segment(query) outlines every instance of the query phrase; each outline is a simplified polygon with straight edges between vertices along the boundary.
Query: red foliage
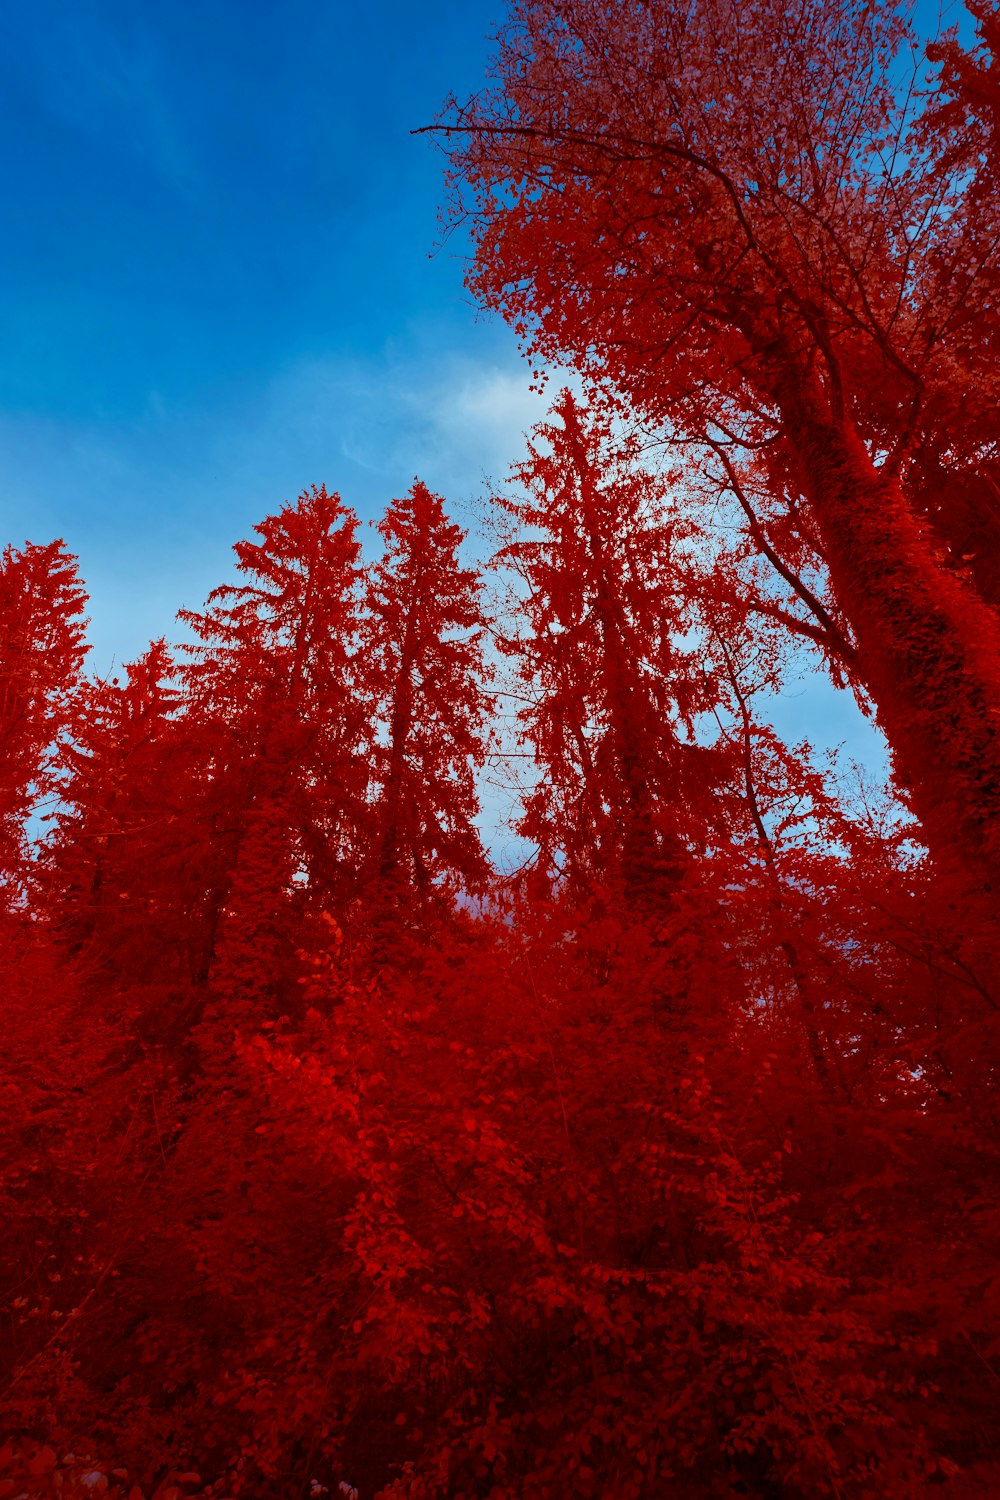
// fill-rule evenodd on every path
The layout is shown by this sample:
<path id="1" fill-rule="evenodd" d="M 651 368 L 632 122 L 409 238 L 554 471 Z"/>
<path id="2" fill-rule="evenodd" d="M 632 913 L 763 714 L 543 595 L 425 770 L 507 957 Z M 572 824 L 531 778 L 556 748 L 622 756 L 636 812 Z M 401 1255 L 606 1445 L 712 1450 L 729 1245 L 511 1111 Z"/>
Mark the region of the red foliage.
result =
<path id="1" fill-rule="evenodd" d="M 703 681 L 703 663 L 677 645 L 692 619 L 677 554 L 687 528 L 669 501 L 669 480 L 640 468 L 636 442 L 615 441 L 609 417 L 594 410 L 586 414 L 567 390 L 554 404 L 554 422 L 535 429 L 529 441 L 529 459 L 515 469 L 512 486 L 496 498 L 509 519 L 494 565 L 513 580 L 511 616 L 517 632 L 498 643 L 515 664 L 514 697 L 521 742 L 542 772 L 527 795 L 519 828 L 580 887 L 616 883 L 631 904 L 662 905 L 688 860 L 685 842 L 704 842 L 705 809 L 691 806 L 704 790 L 698 764 L 710 758 L 693 742 L 692 719 L 712 703 Z"/>
<path id="2" fill-rule="evenodd" d="M 939 79 L 912 129 L 896 111 L 886 70 L 902 26 L 893 8 L 807 5 L 795 23 L 782 6 L 522 0 L 502 41 L 498 90 L 460 117 L 480 217 L 479 289 L 617 389 L 583 402 L 564 391 L 499 496 L 492 604 L 441 499 L 419 481 L 380 521 L 381 557 L 363 566 L 354 513 L 324 488 L 304 492 L 235 547 L 240 580 L 212 592 L 176 662 L 162 640 L 112 682 L 83 680 L 83 592 L 62 544 L 5 551 L 0 569 L 0 1056 L 0 1392 L 10 1440 L 0 1450 L 0 1494 L 460 1500 L 987 1496 L 1000 1491 L 996 921 L 997 643 L 993 562 L 960 551 L 995 471 L 992 261 L 942 322 L 942 286 L 976 258 L 995 212 L 995 17 L 976 0 L 982 47 L 938 46 Z M 768 721 L 767 698 L 808 648 L 885 724 L 910 806 L 783 741 Z M 512 823 L 537 851 L 518 876 L 492 871 L 479 834 L 478 775 L 491 755 L 531 764 Z M 911 131 L 892 195 L 870 160 L 888 130 Z M 498 689 L 512 702 L 516 749 L 493 730 Z M 929 226 L 906 251 L 895 214 Z M 952 432 L 963 380 L 976 386 Z"/>
<path id="3" fill-rule="evenodd" d="M 966 886 L 1000 882 L 1000 643 L 991 582 L 981 593 L 964 560 L 970 520 L 985 509 L 986 553 L 995 555 L 997 196 L 972 140 L 950 158 L 926 119 L 911 117 L 912 90 L 897 87 L 900 48 L 909 37 L 904 8 L 894 0 L 868 5 L 813 0 L 792 11 L 780 0 L 678 6 L 667 0 L 516 0 L 501 36 L 494 87 L 445 118 L 462 205 L 474 217 L 479 245 L 470 284 L 488 304 L 500 307 L 537 355 L 571 362 L 590 378 L 608 381 L 693 450 L 724 448 L 732 465 L 761 455 L 789 498 L 807 512 L 835 597 L 856 638 L 855 670 L 874 701 L 903 782 L 938 853 L 960 867 Z M 951 53 L 951 90 L 968 86 Z M 927 516 L 952 547 L 945 560 Z M 961 404 L 969 414 L 951 425 L 947 414 Z M 943 467 L 952 481 L 933 491 Z"/>
<path id="4" fill-rule="evenodd" d="M 458 554 L 466 535 L 445 517 L 442 499 L 417 480 L 407 496 L 394 501 L 377 527 L 385 547 L 381 559 L 368 571 L 362 645 L 373 712 L 385 731 L 371 746 L 376 787 L 373 838 L 368 861 L 367 895 L 379 923 L 397 925 L 403 909 L 432 902 L 437 895 L 454 892 L 456 882 L 473 892 L 483 889 L 487 868 L 475 819 L 479 807 L 474 774 L 485 758 L 485 727 L 491 704 L 484 691 L 483 620 L 480 602 L 481 583 L 477 570 L 461 567 Z"/>
<path id="5" fill-rule="evenodd" d="M 18 552 L 8 545 L 0 558 L 0 725 L 0 742 L 4 746 L 0 766 L 0 886 L 4 906 L 16 901 L 27 872 L 27 821 L 53 789 L 54 744 L 73 724 L 74 699 L 85 654 L 83 613 L 87 597 L 76 575 L 76 561 L 58 540 L 44 547 L 28 543 Z"/>

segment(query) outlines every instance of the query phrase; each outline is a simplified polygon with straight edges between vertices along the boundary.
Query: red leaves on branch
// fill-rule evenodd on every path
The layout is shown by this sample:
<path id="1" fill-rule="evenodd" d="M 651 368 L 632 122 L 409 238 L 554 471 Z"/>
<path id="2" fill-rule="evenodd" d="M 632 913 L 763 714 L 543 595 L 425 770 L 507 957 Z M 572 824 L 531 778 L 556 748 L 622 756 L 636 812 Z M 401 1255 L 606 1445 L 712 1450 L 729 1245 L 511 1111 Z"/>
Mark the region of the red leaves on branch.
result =
<path id="1" fill-rule="evenodd" d="M 806 510 L 838 604 L 856 640 L 855 670 L 871 697 L 926 835 L 971 888 L 1000 882 L 1000 690 L 993 562 L 1000 539 L 996 522 L 997 201 L 962 152 L 951 160 L 896 80 L 908 25 L 895 0 L 873 5 L 810 3 L 793 11 L 775 0 L 678 8 L 669 0 L 628 0 L 611 11 L 598 0 L 518 0 L 501 38 L 495 85 L 444 121 L 462 206 L 473 214 L 479 244 L 470 283 L 486 302 L 501 309 L 540 357 L 571 362 L 587 377 L 612 382 L 634 405 L 696 449 L 722 447 L 733 463 L 762 455 L 789 502 Z M 980 575 L 968 568 L 982 549 Z"/>
<path id="2" fill-rule="evenodd" d="M 314 487 L 260 522 L 174 654 L 161 640 L 110 682 L 84 678 L 83 591 L 63 544 L 5 551 L 0 569 L 0 1144 L 0 1404 L 11 1439 L 0 1450 L 0 1493 L 452 1500 L 985 1496 L 998 1493 L 997 849 L 1000 789 L 995 542 L 995 15 L 976 0 L 981 46 L 943 38 L 915 116 L 894 95 L 905 26 L 894 6 L 740 4 L 521 0 L 501 38 L 496 88 L 451 119 L 479 228 L 476 288 L 547 355 L 567 355 L 589 379 L 587 399 L 563 391 L 493 502 L 498 551 L 484 571 L 440 498 L 419 481 L 383 515 L 374 560 L 363 560 L 356 517 L 337 495 Z M 778 735 L 768 704 L 811 650 L 880 717 L 907 802 Z M 533 847 L 519 874 L 494 871 L 480 833 L 479 784 L 511 764 L 512 826 Z"/>
<path id="3" fill-rule="evenodd" d="M 549 855 L 511 882 L 490 875 L 473 817 L 489 719 L 480 575 L 457 558 L 462 535 L 422 484 L 386 513 L 382 559 L 362 571 L 353 515 L 323 490 L 300 496 L 236 549 L 243 580 L 214 593 L 178 670 L 160 641 L 117 682 L 72 683 L 72 707 L 38 718 L 33 763 L 52 767 L 62 802 L 30 868 L 31 904 L 11 913 L 4 957 L 7 1003 L 5 1296 L 11 1330 L 4 1399 L 23 1455 L 48 1442 L 64 1484 L 83 1483 L 65 1452 L 99 1452 L 86 1474 L 124 1466 L 142 1495 L 195 1465 L 238 1493 L 274 1493 L 290 1483 L 392 1496 L 616 1494 L 904 1494 L 992 1482 L 981 1434 L 995 1401 L 969 1360 L 991 1363 L 1000 1329 L 993 1256 L 995 1149 L 982 1127 L 990 1111 L 989 991 L 959 944 L 932 865 L 918 863 L 893 804 L 856 803 L 758 717 L 757 694 L 780 670 L 781 649 L 760 631 L 760 592 L 741 593 L 742 542 L 725 559 L 683 495 L 601 411 L 564 393 L 500 500 L 498 570 L 517 602 L 491 626 L 512 671 L 520 732 L 537 765 L 520 826 Z"/>

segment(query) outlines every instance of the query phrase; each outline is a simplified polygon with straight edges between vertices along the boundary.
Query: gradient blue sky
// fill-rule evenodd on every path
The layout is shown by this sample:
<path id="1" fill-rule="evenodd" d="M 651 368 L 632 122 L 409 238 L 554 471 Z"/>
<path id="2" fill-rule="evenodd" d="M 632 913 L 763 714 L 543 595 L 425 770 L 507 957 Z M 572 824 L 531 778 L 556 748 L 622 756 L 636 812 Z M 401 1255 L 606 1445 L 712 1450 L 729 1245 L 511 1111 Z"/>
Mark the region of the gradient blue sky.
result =
<path id="1" fill-rule="evenodd" d="M 441 160 L 410 128 L 431 121 L 450 87 L 470 91 L 482 81 L 494 0 L 343 4 L 171 0 L 159 5 L 110 0 L 13 0 L 0 20 L 0 171 L 4 225 L 0 241 L 0 527 L 5 541 L 65 536 L 92 591 L 95 667 L 134 653 L 227 572 L 229 545 L 283 499 L 323 480 L 372 515 L 417 472 L 456 500 L 513 457 L 520 430 L 536 413 L 512 339 L 500 323 L 477 316 L 462 285 L 461 245 L 436 253 Z"/>
<path id="2" fill-rule="evenodd" d="M 230 546 L 260 518 L 311 483 L 325 483 L 372 517 L 418 473 L 460 507 L 518 455 L 522 430 L 543 414 L 509 332 L 476 312 L 462 284 L 464 244 L 459 238 L 435 253 L 442 164 L 431 145 L 409 131 L 432 120 L 450 89 L 461 95 L 480 86 L 502 0 L 373 0 L 360 4 L 331 0 L 160 0 L 6 0 L 0 29 L 0 541 L 66 539 L 92 593 L 93 668 L 103 673 L 172 628 L 178 606 L 196 607 L 230 569 Z M 779 713 L 790 734 L 849 743 L 855 754 L 878 760 L 878 745 L 847 700 L 815 680 L 789 691 Z"/>

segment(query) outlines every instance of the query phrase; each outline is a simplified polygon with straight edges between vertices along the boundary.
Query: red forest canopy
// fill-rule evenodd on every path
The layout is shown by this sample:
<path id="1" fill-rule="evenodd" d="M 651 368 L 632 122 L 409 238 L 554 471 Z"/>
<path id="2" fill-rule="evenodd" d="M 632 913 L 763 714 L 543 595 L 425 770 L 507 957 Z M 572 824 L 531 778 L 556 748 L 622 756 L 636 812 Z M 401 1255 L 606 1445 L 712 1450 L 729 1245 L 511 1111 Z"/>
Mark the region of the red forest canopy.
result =
<path id="1" fill-rule="evenodd" d="M 357 1500 L 993 1495 L 1000 1491 L 997 1134 L 1000 626 L 997 620 L 997 14 L 978 0 L 973 48 L 947 35 L 902 79 L 910 32 L 895 6 L 587 0 L 518 0 L 500 37 L 492 89 L 443 118 L 454 183 L 477 228 L 473 286 L 542 357 L 577 369 L 491 502 L 492 561 L 473 567 L 446 502 L 419 481 L 380 520 L 381 555 L 365 559 L 352 509 L 323 487 L 282 506 L 235 547 L 238 577 L 183 617 L 188 643 L 156 642 L 115 680 L 85 674 L 85 589 L 63 543 L 6 548 L 0 563 L 0 966 L 4 1163 L 0 1241 L 0 1495 L 355 1496 Z M 877 717 L 893 758 L 893 789 L 858 784 L 774 730 L 766 698 L 807 657 Z M 506 766 L 518 798 L 512 822 L 531 854 L 515 874 L 492 868 L 478 799 L 485 769 Z"/>

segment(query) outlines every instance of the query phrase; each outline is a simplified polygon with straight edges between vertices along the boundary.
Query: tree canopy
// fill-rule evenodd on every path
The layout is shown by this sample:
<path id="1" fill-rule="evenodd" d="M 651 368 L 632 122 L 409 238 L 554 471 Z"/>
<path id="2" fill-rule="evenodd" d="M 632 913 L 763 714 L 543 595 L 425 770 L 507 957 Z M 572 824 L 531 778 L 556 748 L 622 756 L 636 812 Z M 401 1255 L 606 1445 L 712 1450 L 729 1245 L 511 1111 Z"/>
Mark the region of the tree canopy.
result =
<path id="1" fill-rule="evenodd" d="M 1 1184 L 0 1495 L 498 1500 L 991 1496 L 1000 1492 L 997 1449 L 1000 778 L 1000 460 L 996 419 L 998 16 L 989 0 L 973 0 L 974 44 L 947 33 L 925 46 L 890 0 L 513 1 L 486 92 L 442 116 L 453 193 L 476 230 L 470 285 L 567 384 L 487 499 L 491 557 L 422 480 L 390 501 L 367 547 L 348 503 L 319 486 L 282 505 L 235 547 L 236 576 L 110 681 L 86 674 L 85 589 L 63 542 L 7 548 L 0 563 Z M 804 663 L 831 676 L 882 726 L 893 761 L 890 785 L 778 733 L 769 703 Z M 485 776 L 504 782 L 527 854 L 517 870 L 496 868 L 479 798 Z"/>

